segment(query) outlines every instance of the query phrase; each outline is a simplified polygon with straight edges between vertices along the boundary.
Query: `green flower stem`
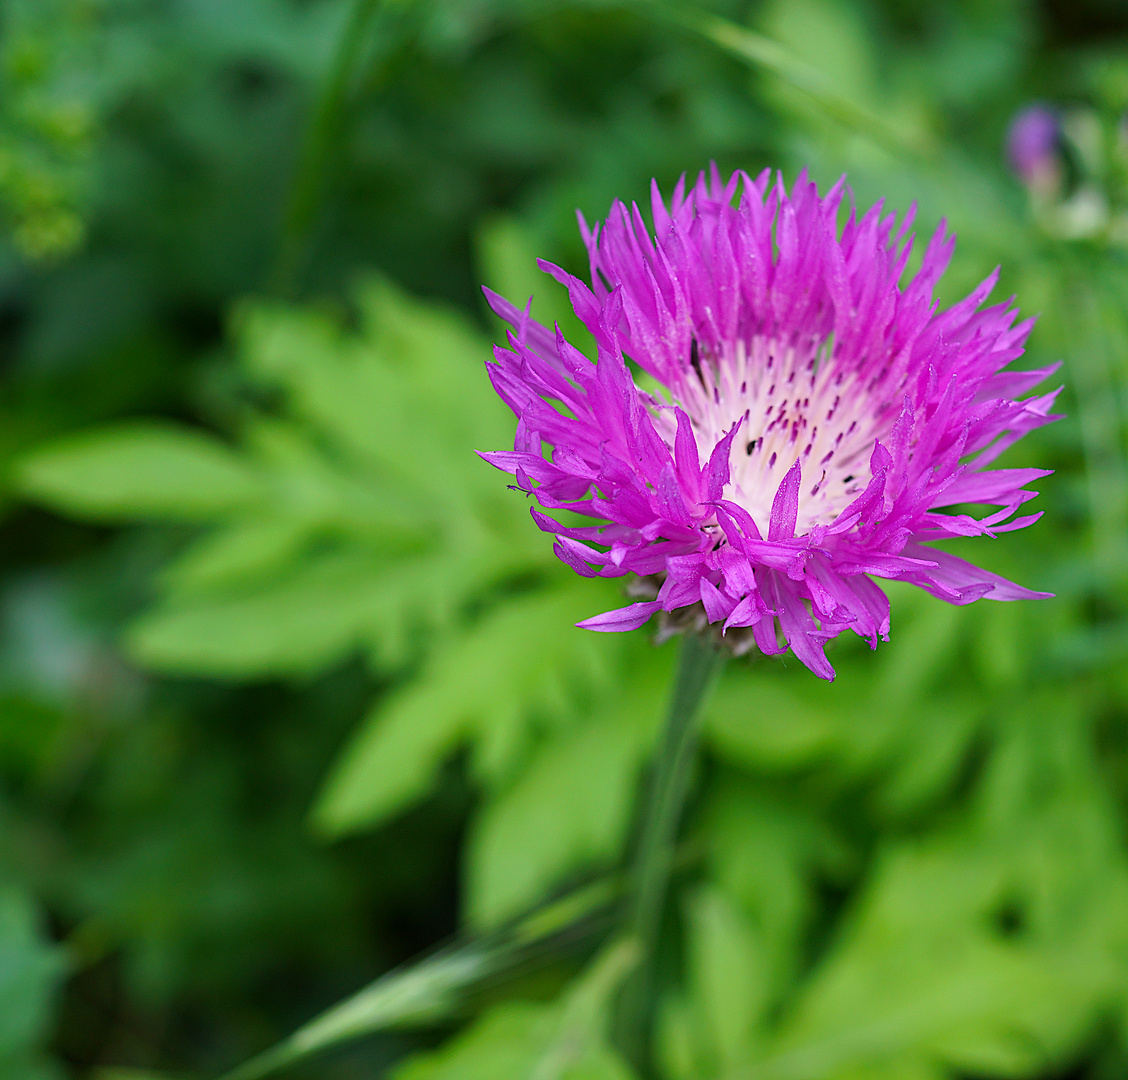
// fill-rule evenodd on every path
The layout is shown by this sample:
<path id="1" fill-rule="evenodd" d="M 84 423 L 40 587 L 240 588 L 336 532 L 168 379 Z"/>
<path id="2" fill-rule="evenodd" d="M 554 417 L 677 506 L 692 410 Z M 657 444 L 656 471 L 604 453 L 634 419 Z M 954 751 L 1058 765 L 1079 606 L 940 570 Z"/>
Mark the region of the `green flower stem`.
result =
<path id="1" fill-rule="evenodd" d="M 702 707 L 723 663 L 724 653 L 702 635 L 687 632 L 683 638 L 668 716 L 655 757 L 634 867 L 632 896 L 627 912 L 626 933 L 640 943 L 644 954 L 640 966 L 623 987 L 616 1019 L 616 1040 L 623 1053 L 645 1075 L 647 1067 L 654 998 L 654 965 L 662 916 L 674 859 L 677 834 L 690 784 L 699 736 Z"/>

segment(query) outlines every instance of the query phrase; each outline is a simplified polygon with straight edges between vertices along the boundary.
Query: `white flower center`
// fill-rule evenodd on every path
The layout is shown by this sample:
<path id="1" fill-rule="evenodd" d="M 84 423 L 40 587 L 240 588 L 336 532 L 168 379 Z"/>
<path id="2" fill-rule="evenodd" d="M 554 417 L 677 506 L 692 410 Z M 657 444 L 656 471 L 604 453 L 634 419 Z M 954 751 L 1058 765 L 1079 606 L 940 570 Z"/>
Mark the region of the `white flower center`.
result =
<path id="1" fill-rule="evenodd" d="M 888 432 L 896 415 L 887 403 L 866 393 L 852 372 L 845 372 L 832 360 L 829 341 L 804 349 L 756 336 L 749 343 L 737 342 L 731 354 L 715 358 L 693 352 L 691 369 L 682 384 L 671 389 L 673 403 L 681 406 L 690 418 L 702 465 L 735 422 L 746 416 L 731 448 L 730 477 L 723 496 L 746 508 L 766 537 L 772 504 L 782 479 L 798 459 L 802 472 L 796 532 L 800 536 L 818 524 L 829 524 L 861 493 L 871 478 L 869 461 L 875 440 Z M 655 409 L 655 422 L 664 440 L 673 447 L 677 420 L 671 407 Z"/>

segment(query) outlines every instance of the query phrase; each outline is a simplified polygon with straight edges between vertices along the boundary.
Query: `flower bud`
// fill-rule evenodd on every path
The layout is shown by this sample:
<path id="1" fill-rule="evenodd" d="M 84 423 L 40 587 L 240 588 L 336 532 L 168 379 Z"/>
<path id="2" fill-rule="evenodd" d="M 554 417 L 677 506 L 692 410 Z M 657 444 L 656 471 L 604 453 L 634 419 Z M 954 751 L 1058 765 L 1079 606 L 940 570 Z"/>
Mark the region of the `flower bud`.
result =
<path id="1" fill-rule="evenodd" d="M 1013 119 L 1008 131 L 1006 145 L 1008 161 L 1013 171 L 1031 192 L 1040 195 L 1050 195 L 1059 190 L 1062 182 L 1061 135 L 1061 123 L 1058 113 L 1045 105 L 1036 104 L 1023 109 Z"/>

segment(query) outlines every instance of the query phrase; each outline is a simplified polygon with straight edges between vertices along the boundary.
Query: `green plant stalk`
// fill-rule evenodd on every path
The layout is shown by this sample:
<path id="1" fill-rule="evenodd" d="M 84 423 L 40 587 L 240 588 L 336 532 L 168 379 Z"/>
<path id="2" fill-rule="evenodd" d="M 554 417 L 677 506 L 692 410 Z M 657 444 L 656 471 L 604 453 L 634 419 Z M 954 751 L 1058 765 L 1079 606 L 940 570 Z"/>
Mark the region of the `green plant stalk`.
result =
<path id="1" fill-rule="evenodd" d="M 355 0 L 354 6 L 344 25 L 335 56 L 314 108 L 299 155 L 287 205 L 278 257 L 271 279 L 271 291 L 284 296 L 292 290 L 308 243 L 309 233 L 319 206 L 327 169 L 343 125 L 346 95 L 353 78 L 365 38 L 364 31 L 381 4 L 381 0 Z"/>
<path id="2" fill-rule="evenodd" d="M 459 991 L 495 971 L 502 957 L 480 948 L 469 948 L 449 955 L 434 957 L 404 971 L 377 981 L 315 1019 L 284 1040 L 225 1075 L 224 1080 L 256 1080 L 310 1055 L 353 1038 L 400 1023 L 430 1018 L 445 1011 Z"/>
<path id="3" fill-rule="evenodd" d="M 661 921 L 674 862 L 677 834 L 689 789 L 699 737 L 702 709 L 724 661 L 724 653 L 703 635 L 688 632 L 683 637 L 667 720 L 655 756 L 633 870 L 631 899 L 628 906 L 625 933 L 639 942 L 643 951 L 641 964 L 623 986 L 618 1005 L 615 1036 L 620 1050 L 643 1075 L 648 1071 L 650 1034 L 653 1022 L 654 972 Z"/>
<path id="4" fill-rule="evenodd" d="M 624 882 L 612 877 L 583 886 L 538 909 L 496 935 L 444 951 L 387 974 L 321 1014 L 277 1044 L 225 1074 L 221 1080 L 258 1080 L 290 1065 L 352 1039 L 397 1026 L 432 1023 L 449 1015 L 469 991 L 494 977 L 510 973 L 546 955 L 590 919 L 608 911 L 621 894 Z"/>

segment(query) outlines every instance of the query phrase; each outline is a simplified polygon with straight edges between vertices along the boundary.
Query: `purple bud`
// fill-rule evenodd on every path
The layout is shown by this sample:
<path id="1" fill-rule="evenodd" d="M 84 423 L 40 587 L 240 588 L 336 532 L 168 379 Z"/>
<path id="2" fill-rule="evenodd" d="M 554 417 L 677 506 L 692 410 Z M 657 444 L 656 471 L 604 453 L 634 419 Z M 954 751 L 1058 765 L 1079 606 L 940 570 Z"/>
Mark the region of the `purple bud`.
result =
<path id="1" fill-rule="evenodd" d="M 1020 111 L 1012 121 L 1007 134 L 1007 154 L 1010 166 L 1020 179 L 1028 185 L 1043 186 L 1049 178 L 1057 176 L 1060 168 L 1059 151 L 1061 135 L 1061 126 L 1058 114 L 1046 105 L 1034 104 Z"/>

